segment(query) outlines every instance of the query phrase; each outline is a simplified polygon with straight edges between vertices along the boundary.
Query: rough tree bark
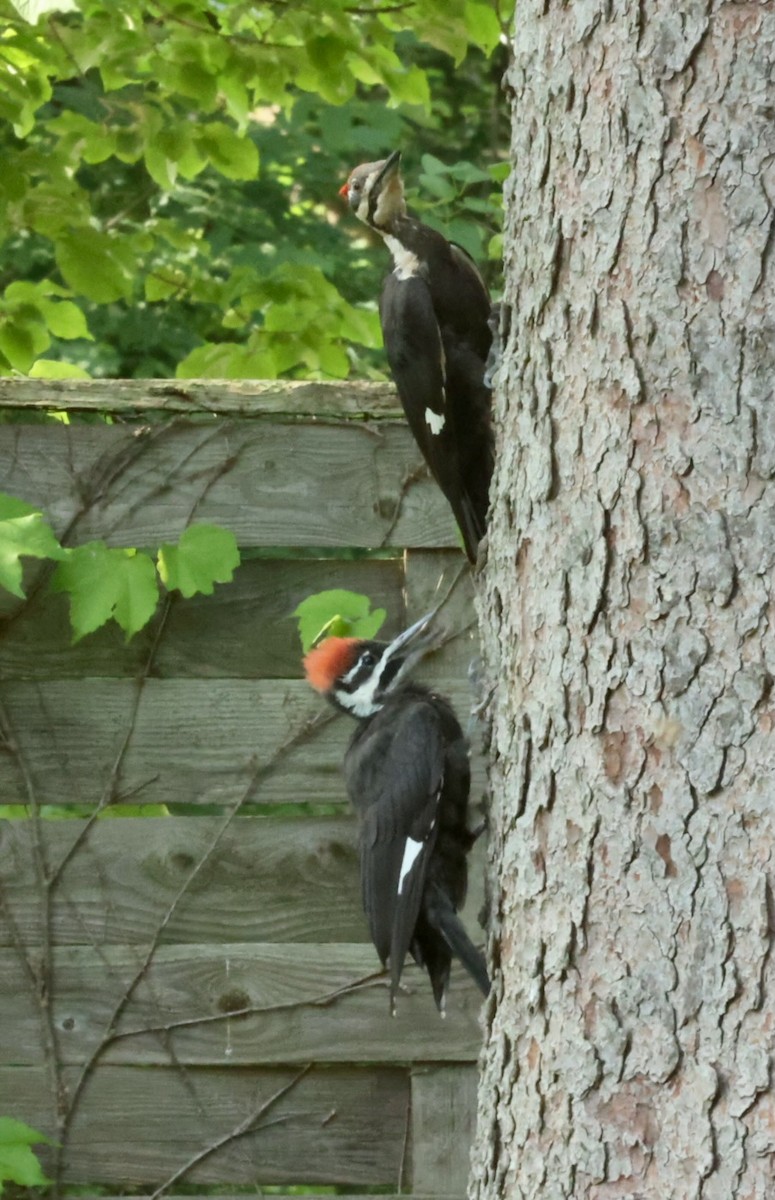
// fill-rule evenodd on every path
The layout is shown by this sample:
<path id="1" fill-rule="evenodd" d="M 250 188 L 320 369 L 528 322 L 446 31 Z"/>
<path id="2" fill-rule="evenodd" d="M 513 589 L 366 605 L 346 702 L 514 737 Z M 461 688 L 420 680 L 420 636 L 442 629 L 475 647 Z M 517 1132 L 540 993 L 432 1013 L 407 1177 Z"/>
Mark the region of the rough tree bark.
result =
<path id="1" fill-rule="evenodd" d="M 764 1200 L 775 1196 L 773 905 L 775 798 L 773 571 L 775 563 L 775 83 L 775 14 L 772 4 L 623 0 L 519 1 L 512 69 L 514 171 L 508 188 L 507 289 L 511 326 L 497 404 L 499 450 L 488 558 L 479 601 L 492 698 L 491 884 L 495 989 L 488 1011 L 472 1194 L 479 1197 L 693 1200 Z"/>

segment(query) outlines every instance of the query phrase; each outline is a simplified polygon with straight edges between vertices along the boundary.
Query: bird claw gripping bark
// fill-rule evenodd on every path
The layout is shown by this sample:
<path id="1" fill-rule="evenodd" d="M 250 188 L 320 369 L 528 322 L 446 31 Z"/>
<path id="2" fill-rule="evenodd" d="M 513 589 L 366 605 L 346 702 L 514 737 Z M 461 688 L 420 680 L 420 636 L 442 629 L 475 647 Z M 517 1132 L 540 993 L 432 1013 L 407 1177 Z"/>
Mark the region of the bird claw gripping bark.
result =
<path id="1" fill-rule="evenodd" d="M 492 341 L 485 365 L 483 380 L 485 387 L 492 389 L 495 385 L 497 374 L 502 362 L 504 339 L 502 322 L 504 307 L 501 302 L 496 302 L 492 305 L 487 324 L 492 334 Z"/>

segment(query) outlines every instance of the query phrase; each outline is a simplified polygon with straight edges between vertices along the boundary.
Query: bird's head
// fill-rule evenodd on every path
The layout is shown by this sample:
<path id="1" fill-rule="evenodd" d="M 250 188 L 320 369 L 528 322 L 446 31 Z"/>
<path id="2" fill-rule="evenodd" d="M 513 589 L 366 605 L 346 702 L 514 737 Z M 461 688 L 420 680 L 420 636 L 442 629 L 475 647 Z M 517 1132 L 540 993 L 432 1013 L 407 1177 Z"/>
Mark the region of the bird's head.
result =
<path id="1" fill-rule="evenodd" d="M 419 620 L 390 642 L 352 638 L 328 637 L 308 653 L 303 660 L 307 681 L 337 707 L 360 719 L 371 717 L 382 708 L 387 698 L 397 690 L 419 660 L 436 640 L 436 635 L 430 632 L 430 626 L 436 610 Z"/>
<path id="2" fill-rule="evenodd" d="M 344 196 L 359 219 L 379 231 L 389 231 L 397 218 L 407 214 L 400 168 L 401 151 L 396 151 L 383 161 L 362 164 L 354 169 L 340 190 L 340 195 Z"/>

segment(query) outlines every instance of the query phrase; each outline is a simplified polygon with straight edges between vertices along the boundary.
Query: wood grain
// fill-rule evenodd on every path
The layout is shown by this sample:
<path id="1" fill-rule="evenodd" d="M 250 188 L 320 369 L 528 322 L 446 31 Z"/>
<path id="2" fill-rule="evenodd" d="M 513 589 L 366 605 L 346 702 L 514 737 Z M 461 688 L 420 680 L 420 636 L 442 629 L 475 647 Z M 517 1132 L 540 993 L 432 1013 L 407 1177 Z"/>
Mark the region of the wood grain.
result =
<path id="1" fill-rule="evenodd" d="M 196 421 L 182 417 L 160 425 L 7 425 L 0 441 L 0 482 L 4 490 L 44 509 L 57 532 L 77 544 L 97 537 L 112 545 L 152 547 L 177 538 L 192 520 L 217 523 L 232 530 L 241 546 L 310 547 L 457 546 L 456 530 L 448 506 L 429 476 L 407 429 L 394 423 L 253 422 L 215 418 Z"/>
<path id="2" fill-rule="evenodd" d="M 185 1073 L 173 1068 L 107 1067 L 96 1070 L 87 1086 L 66 1152 L 65 1183 L 112 1184 L 127 1188 L 160 1183 L 195 1154 L 236 1127 L 295 1075 L 295 1070 L 231 1068 L 193 1069 Z M 397 1184 L 405 1136 L 410 1084 L 405 1070 L 386 1068 L 349 1069 L 333 1067 L 314 1070 L 267 1114 L 267 1121 L 283 1118 L 262 1132 L 241 1137 L 210 1157 L 186 1177 L 186 1183 L 332 1185 L 371 1187 Z M 14 1097 L 14 1110 L 35 1128 L 55 1136 L 46 1072 L 41 1068 L 5 1068 L 4 1094 Z M 44 1169 L 51 1161 L 51 1148 L 40 1148 Z M 77 1073 L 70 1068 L 65 1074 L 66 1084 L 73 1085 Z"/>
<path id="3" fill-rule="evenodd" d="M 94 679 L 3 683 L 2 702 L 40 804 L 97 804 L 109 794 L 116 803 L 228 805 L 245 802 L 267 804 L 308 802 L 345 803 L 340 764 L 352 729 L 349 719 L 334 713 L 303 681 L 199 680 L 146 680 L 136 711 L 137 685 L 132 680 Z M 0 756 L 0 791 L 6 803 L 26 803 L 26 782 L 13 755 Z M 466 683 L 444 688 L 464 718 L 469 704 Z M 131 731 L 126 753 L 121 757 L 122 745 Z"/>
<path id="4" fill-rule="evenodd" d="M 348 943 L 369 941 L 360 901 L 354 817 L 281 819 L 248 817 L 234 819 L 184 894 L 164 932 L 164 943 Z M 223 821 L 219 816 L 128 818 L 97 821 L 60 879 L 52 914 L 52 935 L 57 946 L 147 945 L 155 933 L 160 920 L 215 840 Z M 41 898 L 33 851 L 34 825 L 31 821 L 0 821 L 0 946 L 13 946 L 8 914 L 24 943 L 35 950 L 41 944 Z M 53 871 L 84 832 L 85 821 L 73 820 L 42 822 L 46 857 Z M 479 839 L 471 854 L 469 899 L 463 914 L 472 938 L 483 940 L 478 918 L 482 905 L 485 838 Z"/>
<path id="5" fill-rule="evenodd" d="M 385 608 L 394 629 L 404 624 L 403 563 L 399 557 L 390 560 L 258 559 L 243 561 L 229 584 L 215 586 L 213 594 L 184 599 L 176 594 L 154 657 L 153 674 L 159 678 L 279 678 L 299 675 L 301 651 L 296 620 L 291 617 L 297 605 L 311 594 L 336 587 L 369 595 L 373 606 Z M 40 589 L 25 606 L 14 599 L 8 610 L 20 612 L 0 633 L 0 672 L 4 679 L 32 678 L 36 679 L 135 676 L 144 668 L 158 631 L 158 618 L 128 642 L 114 621 L 73 645 L 66 596 Z"/>
<path id="6" fill-rule="evenodd" d="M 412 1100 L 413 1188 L 430 1195 L 444 1195 L 452 1191 L 465 1188 L 469 1173 L 469 1158 L 475 1127 L 477 1075 L 474 1069 L 456 1066 L 417 1067 L 412 1071 L 411 1094 Z"/>
<path id="7" fill-rule="evenodd" d="M 216 844 L 222 818 L 204 817 L 132 818 L 96 821 L 62 877 L 53 912 L 53 938 L 60 945 L 149 943 L 159 921 L 210 847 L 217 846 L 183 896 L 164 934 L 167 943 L 246 942 L 351 942 L 368 940 L 360 905 L 354 819 L 350 817 L 285 820 L 237 817 Z M 28 821 L 0 821 L 0 878 L 2 897 L 25 944 L 41 943 L 40 893 L 33 854 L 33 823 Z M 54 870 L 84 831 L 85 821 L 72 820 L 42 822 L 47 860 Z M 13 945 L 5 911 L 0 907 L 0 942 Z"/>
<path id="8" fill-rule="evenodd" d="M 33 410 L 64 410 L 71 414 L 98 412 L 128 415 L 135 413 L 213 413 L 244 416 L 252 419 L 273 418 L 283 415 L 301 417 L 383 417 L 403 419 L 402 409 L 392 384 L 357 381 L 328 381 L 120 380 L 63 381 L 4 377 L 0 382 L 0 407 Z"/>
<path id="9" fill-rule="evenodd" d="M 480 1044 L 479 1015 L 482 996 L 462 968 L 454 968 L 445 1020 L 437 1012 L 426 973 L 412 963 L 405 970 L 395 1018 L 390 1016 L 387 978 L 371 945 L 244 944 L 165 946 L 158 950 L 148 971 L 134 991 L 113 1037 L 100 1057 L 100 1063 L 168 1065 L 172 1049 L 177 1062 L 188 1065 L 233 1066 L 303 1063 L 342 1063 L 475 1062 Z M 130 986 L 145 958 L 144 946 L 62 947 L 53 958 L 55 994 L 52 1004 L 61 1061 L 71 1066 L 83 1063 L 103 1043 L 115 1006 Z M 15 950 L 0 950 L 0 1066 L 41 1065 L 45 1062 L 38 1009 L 29 991 L 24 969 Z M 227 1015 L 247 1009 L 255 1011 L 239 1017 Z"/>

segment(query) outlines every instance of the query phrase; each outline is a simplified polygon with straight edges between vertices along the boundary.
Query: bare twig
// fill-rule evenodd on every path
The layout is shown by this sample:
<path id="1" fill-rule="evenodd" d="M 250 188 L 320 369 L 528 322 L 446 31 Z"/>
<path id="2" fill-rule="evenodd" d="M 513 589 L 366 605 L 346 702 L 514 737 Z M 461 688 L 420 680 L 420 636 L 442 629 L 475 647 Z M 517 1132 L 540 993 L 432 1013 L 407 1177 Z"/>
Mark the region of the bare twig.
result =
<path id="1" fill-rule="evenodd" d="M 403 1140 L 397 1180 L 397 1190 L 398 1194 L 402 1194 L 407 1157 L 408 1148 L 411 1129 L 412 1104 L 411 1099 L 411 1088 L 410 1086 L 406 1110 L 404 1135 Z"/>
<path id="2" fill-rule="evenodd" d="M 51 1077 L 52 1091 L 56 1101 L 58 1131 L 61 1138 L 66 1123 L 67 1099 L 58 1050 L 58 1037 L 52 1009 L 52 1002 L 55 991 L 51 922 L 52 893 L 50 873 L 46 855 L 38 797 L 4 702 L 0 696 L 0 731 L 21 775 L 31 815 L 32 850 L 38 887 L 41 917 L 41 946 L 40 965 L 36 970 L 25 952 L 23 959 L 33 977 L 41 1024 L 45 1058 Z"/>
<path id="3" fill-rule="evenodd" d="M 301 743 L 335 719 L 336 713 L 324 713 L 307 721 L 281 745 L 267 762 L 255 766 L 241 795 L 225 816 L 201 857 L 178 889 L 155 930 L 142 961 L 125 991 L 114 1006 L 101 1038 L 83 1065 L 73 1088 L 62 1134 L 63 1140 L 74 1117 L 83 1090 L 96 1064 L 115 1035 L 117 1023 L 140 983 L 146 975 L 165 931 L 173 918 L 183 898 L 216 850 L 222 838 L 240 811 L 250 798 L 258 781 L 273 770 L 277 762 L 282 761 L 293 746 Z"/>
<path id="4" fill-rule="evenodd" d="M 259 1132 L 274 1125 L 297 1117 L 300 1114 L 290 1114 L 259 1126 L 261 1120 L 279 1100 L 296 1088 L 301 1081 L 311 1070 L 312 1063 L 304 1066 L 291 1080 L 277 1089 L 269 1099 L 260 1104 L 250 1115 L 228 1132 L 194 1155 L 151 1194 L 148 1200 L 157 1200 L 176 1183 L 203 1161 L 230 1143 L 252 1132 Z"/>
<path id="5" fill-rule="evenodd" d="M 163 633 L 166 627 L 172 605 L 172 597 L 169 593 L 164 599 L 157 627 L 144 667 L 135 682 L 135 692 L 125 733 L 116 755 L 107 781 L 99 801 L 79 830 L 78 834 L 52 873 L 50 883 L 52 889 L 58 885 L 68 864 L 89 835 L 94 824 L 104 810 L 113 801 L 121 769 L 135 729 L 140 705 L 144 688 L 153 666 Z"/>
<path id="6" fill-rule="evenodd" d="M 429 471 L 425 463 L 421 462 L 413 469 L 406 473 L 401 481 L 399 492 L 389 523 L 380 543 L 380 547 L 385 547 L 389 542 L 398 522 L 403 505 L 404 500 L 413 484 L 428 477 Z"/>
<path id="7" fill-rule="evenodd" d="M 201 1017 L 187 1018 L 158 1025 L 115 1031 L 109 1039 L 111 1043 L 125 1039 L 152 1034 L 167 1034 L 184 1029 L 214 1024 L 237 1018 L 310 1008 L 324 1008 L 345 996 L 378 986 L 387 986 L 387 974 L 384 970 L 371 973 L 332 991 L 309 999 L 283 1002 L 269 1005 L 257 1006 L 248 1006 L 222 1013 L 209 1014 Z"/>

